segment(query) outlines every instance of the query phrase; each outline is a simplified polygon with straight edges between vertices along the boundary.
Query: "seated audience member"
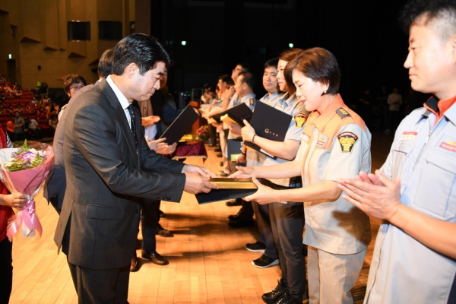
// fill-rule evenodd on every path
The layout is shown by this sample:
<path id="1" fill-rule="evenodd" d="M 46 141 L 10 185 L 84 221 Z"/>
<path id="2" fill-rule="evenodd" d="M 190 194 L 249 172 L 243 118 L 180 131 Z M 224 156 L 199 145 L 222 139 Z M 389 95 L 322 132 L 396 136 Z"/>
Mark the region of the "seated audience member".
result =
<path id="1" fill-rule="evenodd" d="M 55 114 L 51 114 L 49 120 L 49 126 L 50 126 L 55 130 L 57 126 L 58 122 L 57 115 Z"/>
<path id="2" fill-rule="evenodd" d="M 30 134 L 30 138 L 28 139 L 42 139 L 42 131 L 37 121 L 33 118 L 26 117 L 25 120 L 26 130 L 26 134 Z"/>
<path id="3" fill-rule="evenodd" d="M 15 125 L 14 120 L 15 122 L 15 117 L 13 116 L 11 116 L 9 121 L 7 123 L 7 133 L 12 142 L 16 140 L 14 135 L 15 129 Z"/>
<path id="4" fill-rule="evenodd" d="M 24 129 L 24 124 L 25 124 L 24 120 L 19 111 L 16 111 L 15 114 L 14 124 L 15 124 L 14 136 L 14 140 L 16 141 L 20 141 L 24 140 L 25 136 Z"/>

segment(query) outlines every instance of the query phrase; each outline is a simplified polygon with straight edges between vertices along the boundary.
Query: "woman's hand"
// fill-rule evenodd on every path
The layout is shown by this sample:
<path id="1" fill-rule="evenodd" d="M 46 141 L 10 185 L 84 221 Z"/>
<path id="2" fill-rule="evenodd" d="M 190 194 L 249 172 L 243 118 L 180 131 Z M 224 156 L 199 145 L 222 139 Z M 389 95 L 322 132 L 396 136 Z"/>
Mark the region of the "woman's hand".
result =
<path id="1" fill-rule="evenodd" d="M 275 190 L 271 188 L 261 184 L 255 177 L 252 177 L 252 181 L 257 185 L 258 189 L 255 193 L 244 198 L 244 200 L 249 201 L 255 201 L 260 204 L 267 204 L 272 203 L 277 201 L 275 193 L 278 190 Z"/>
<path id="2" fill-rule="evenodd" d="M 229 176 L 229 178 L 250 178 L 254 172 L 254 167 L 248 167 L 240 166 L 236 166 L 237 171 Z"/>
<path id="3" fill-rule="evenodd" d="M 18 192 L 17 192 L 5 195 L 0 195 L 0 205 L 5 205 L 14 208 L 19 209 L 23 209 L 26 204 L 27 204 L 28 200 L 26 195 Z"/>
<path id="4" fill-rule="evenodd" d="M 245 120 L 243 120 L 243 121 L 245 125 L 241 130 L 242 137 L 244 141 L 248 141 L 251 142 L 253 138 L 256 134 L 254 128 Z"/>

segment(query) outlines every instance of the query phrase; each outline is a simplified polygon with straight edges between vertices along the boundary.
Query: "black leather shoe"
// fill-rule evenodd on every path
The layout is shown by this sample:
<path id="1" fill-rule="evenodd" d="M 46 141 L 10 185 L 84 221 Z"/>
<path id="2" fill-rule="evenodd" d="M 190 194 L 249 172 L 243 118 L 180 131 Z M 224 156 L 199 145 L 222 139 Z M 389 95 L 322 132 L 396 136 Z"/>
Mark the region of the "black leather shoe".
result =
<path id="1" fill-rule="evenodd" d="M 226 202 L 226 206 L 232 207 L 233 206 L 241 206 L 242 204 L 242 200 L 240 199 L 237 199 L 229 201 Z"/>
<path id="2" fill-rule="evenodd" d="M 276 304 L 302 304 L 303 302 L 293 297 L 287 292 L 285 292 L 280 299 L 273 303 Z"/>
<path id="3" fill-rule="evenodd" d="M 221 148 L 219 147 L 213 150 L 216 152 L 221 152 Z"/>
<path id="4" fill-rule="evenodd" d="M 218 157 L 223 157 L 222 153 L 219 153 L 215 155 Z"/>
<path id="5" fill-rule="evenodd" d="M 284 292 L 287 288 L 286 284 L 282 281 L 284 280 L 280 280 L 279 279 L 278 284 L 275 289 L 268 293 L 263 294 L 262 296 L 262 300 L 266 303 L 270 304 L 274 303 L 280 299 L 284 294 Z"/>
<path id="6" fill-rule="evenodd" d="M 130 268 L 130 272 L 135 272 L 139 270 L 139 264 L 136 254 L 131 260 Z"/>
<path id="7" fill-rule="evenodd" d="M 169 261 L 164 257 L 155 251 L 156 252 L 150 252 L 150 253 L 143 250 L 142 251 L 142 257 L 151 261 L 152 263 L 163 266 L 169 264 Z"/>

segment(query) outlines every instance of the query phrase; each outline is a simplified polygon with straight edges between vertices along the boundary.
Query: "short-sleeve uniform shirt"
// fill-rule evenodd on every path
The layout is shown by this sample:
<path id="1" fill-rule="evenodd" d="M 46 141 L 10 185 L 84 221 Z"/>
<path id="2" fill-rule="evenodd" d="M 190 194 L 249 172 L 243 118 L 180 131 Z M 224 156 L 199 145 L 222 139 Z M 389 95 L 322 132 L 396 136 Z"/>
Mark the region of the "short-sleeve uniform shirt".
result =
<path id="1" fill-rule="evenodd" d="M 301 171 L 303 187 L 323 182 L 328 180 L 336 182 L 341 178 L 353 178 L 362 170 L 369 173 L 371 169 L 371 158 L 370 147 L 371 135 L 362 119 L 354 112 L 345 105 L 341 97 L 338 94 L 336 98 L 321 114 L 316 111 L 311 113 L 305 126 L 297 159 L 301 165 Z M 312 201 L 304 202 L 305 212 L 305 230 L 304 243 L 327 252 L 335 254 L 353 254 L 365 250 L 370 241 L 371 235 L 369 218 L 365 213 L 340 196 L 336 201 Z"/>

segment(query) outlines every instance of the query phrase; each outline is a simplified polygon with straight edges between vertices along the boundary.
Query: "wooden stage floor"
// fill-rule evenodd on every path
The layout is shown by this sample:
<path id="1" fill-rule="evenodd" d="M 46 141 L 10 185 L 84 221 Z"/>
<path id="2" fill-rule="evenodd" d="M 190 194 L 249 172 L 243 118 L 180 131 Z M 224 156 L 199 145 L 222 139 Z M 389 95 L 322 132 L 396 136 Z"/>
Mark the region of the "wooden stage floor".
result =
<path id="1" fill-rule="evenodd" d="M 259 257 L 261 253 L 253 253 L 245 250 L 245 244 L 255 241 L 258 235 L 257 226 L 239 229 L 229 228 L 227 216 L 236 213 L 239 207 L 228 207 L 222 202 L 198 205 L 194 196 L 184 193 L 181 203 L 162 202 L 162 209 L 166 215 L 160 222 L 162 226 L 172 231 L 176 235 L 172 238 L 157 237 L 157 251 L 169 259 L 170 264 L 166 266 L 159 266 L 142 259 L 140 271 L 130 275 L 129 304 L 152 303 L 212 303 L 263 303 L 260 296 L 276 287 L 280 275 L 280 267 L 261 269 L 252 266 L 251 261 Z M 48 206 L 41 193 L 37 197 L 37 213 L 43 226 L 43 237 L 26 238 L 16 235 L 13 242 L 13 264 L 14 268 L 13 287 L 10 303 L 77 303 L 76 295 L 64 254 L 57 255 L 57 250 L 53 240 L 54 232 L 58 217 L 52 206 Z M 373 168 L 379 168 L 385 159 L 391 143 L 392 135 L 374 134 L 372 142 Z M 374 242 L 372 241 L 367 254 L 363 270 L 353 290 L 355 303 L 362 303 Z M 209 157 L 204 165 L 217 174 L 220 168 L 219 163 L 221 159 L 216 157 L 213 148 L 208 148 Z M 371 220 L 374 240 L 380 221 Z M 192 159 L 187 163 L 202 164 L 202 159 Z"/>

